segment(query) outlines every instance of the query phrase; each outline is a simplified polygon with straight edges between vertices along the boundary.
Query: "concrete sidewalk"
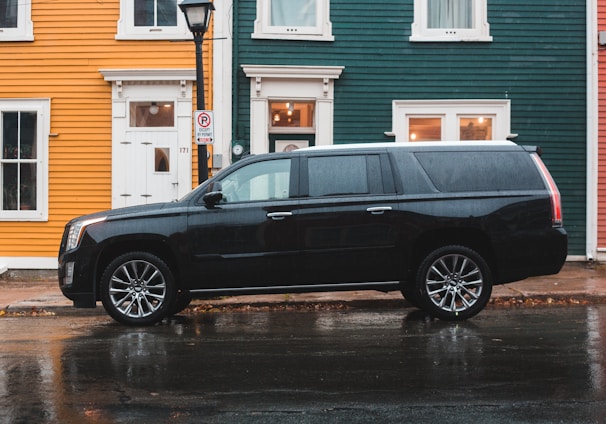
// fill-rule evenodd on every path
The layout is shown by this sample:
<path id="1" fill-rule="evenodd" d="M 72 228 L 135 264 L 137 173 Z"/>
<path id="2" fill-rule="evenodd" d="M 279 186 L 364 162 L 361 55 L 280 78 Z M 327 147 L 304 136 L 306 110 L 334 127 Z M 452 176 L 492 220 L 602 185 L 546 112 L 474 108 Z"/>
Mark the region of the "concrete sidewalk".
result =
<path id="1" fill-rule="evenodd" d="M 492 297 L 493 301 L 499 299 L 551 298 L 556 300 L 570 298 L 592 302 L 606 302 L 606 265 L 592 264 L 581 262 L 568 262 L 558 275 L 530 278 L 522 281 L 494 287 Z M 8 272 L 0 277 L 0 311 L 14 312 L 34 309 L 50 311 L 62 309 L 74 311 L 92 311 L 73 308 L 71 301 L 64 297 L 59 289 L 56 276 L 52 273 L 25 274 Z M 208 300 L 195 300 L 192 305 L 201 304 L 224 305 L 263 305 L 281 303 L 331 303 L 338 302 L 366 304 L 392 302 L 403 302 L 402 295 L 398 292 L 383 293 L 374 291 L 350 291 L 321 293 L 237 296 Z M 104 313 L 103 309 L 100 304 L 93 311 Z"/>

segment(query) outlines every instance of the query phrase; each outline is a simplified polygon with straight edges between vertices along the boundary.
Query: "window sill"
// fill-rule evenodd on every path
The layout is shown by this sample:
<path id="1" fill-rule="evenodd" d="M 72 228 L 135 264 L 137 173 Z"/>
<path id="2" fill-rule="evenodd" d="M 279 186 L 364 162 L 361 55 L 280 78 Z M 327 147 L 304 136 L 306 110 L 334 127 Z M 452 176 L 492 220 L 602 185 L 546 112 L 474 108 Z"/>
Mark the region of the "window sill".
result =
<path id="1" fill-rule="evenodd" d="M 166 33 L 135 34 L 116 34 L 115 39 L 120 41 L 121 40 L 156 40 L 154 41 L 163 40 L 170 40 L 177 41 L 192 40 L 192 36 L 191 31 L 187 33 L 174 33 L 170 34 Z"/>
<path id="2" fill-rule="evenodd" d="M 266 39 L 289 40 L 312 41 L 334 41 L 334 35 L 324 35 L 302 34 L 290 34 L 262 33 L 257 33 L 259 32 L 251 34 L 251 38 L 256 39 Z"/>
<path id="3" fill-rule="evenodd" d="M 416 36 L 414 35 L 409 37 L 409 42 L 493 42 L 493 36 L 480 36 L 458 37 L 436 36 Z"/>
<path id="4" fill-rule="evenodd" d="M 2 34 L 4 35 L 0 35 L 0 42 L 29 42 L 34 41 L 34 36 L 32 35 L 8 35 Z"/>

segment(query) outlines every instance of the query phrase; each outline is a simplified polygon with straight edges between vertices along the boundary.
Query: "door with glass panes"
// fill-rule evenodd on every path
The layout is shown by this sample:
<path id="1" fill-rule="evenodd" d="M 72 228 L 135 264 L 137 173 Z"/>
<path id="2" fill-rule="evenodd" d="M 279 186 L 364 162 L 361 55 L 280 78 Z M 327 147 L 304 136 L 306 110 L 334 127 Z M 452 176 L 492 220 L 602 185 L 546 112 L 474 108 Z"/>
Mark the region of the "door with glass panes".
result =
<path id="1" fill-rule="evenodd" d="M 123 140 L 116 146 L 115 161 L 120 162 L 119 175 L 113 176 L 121 179 L 119 198 L 120 206 L 128 206 L 161 202 L 174 200 L 178 198 L 178 133 L 175 123 L 175 101 L 149 101 L 129 101 L 128 106 L 128 121 Z"/>
<path id="2" fill-rule="evenodd" d="M 273 100 L 269 101 L 270 112 L 269 137 L 269 152 L 281 152 L 290 151 L 315 145 L 315 124 L 314 120 L 315 110 L 315 100 Z"/>

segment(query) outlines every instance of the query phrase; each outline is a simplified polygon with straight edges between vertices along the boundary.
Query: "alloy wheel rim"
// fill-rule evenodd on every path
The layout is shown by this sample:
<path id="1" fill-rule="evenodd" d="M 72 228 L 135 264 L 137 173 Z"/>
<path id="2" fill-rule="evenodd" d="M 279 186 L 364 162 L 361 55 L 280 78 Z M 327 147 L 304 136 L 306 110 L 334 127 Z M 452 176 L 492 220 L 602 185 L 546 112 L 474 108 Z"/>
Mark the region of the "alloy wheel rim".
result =
<path id="1" fill-rule="evenodd" d="M 425 281 L 425 288 L 431 302 L 440 309 L 447 312 L 455 313 L 467 310 L 474 306 L 478 301 L 482 293 L 484 285 L 484 280 L 481 270 L 477 264 L 467 256 L 458 254 L 451 254 L 440 257 L 432 264 L 427 273 Z"/>
<path id="2" fill-rule="evenodd" d="M 149 316 L 159 309 L 164 303 L 166 295 L 166 282 L 164 276 L 157 267 L 148 261 L 140 260 L 134 260 L 125 263 L 118 267 L 112 275 L 109 284 L 109 297 L 114 307 L 123 315 L 130 318 L 141 318 Z"/>

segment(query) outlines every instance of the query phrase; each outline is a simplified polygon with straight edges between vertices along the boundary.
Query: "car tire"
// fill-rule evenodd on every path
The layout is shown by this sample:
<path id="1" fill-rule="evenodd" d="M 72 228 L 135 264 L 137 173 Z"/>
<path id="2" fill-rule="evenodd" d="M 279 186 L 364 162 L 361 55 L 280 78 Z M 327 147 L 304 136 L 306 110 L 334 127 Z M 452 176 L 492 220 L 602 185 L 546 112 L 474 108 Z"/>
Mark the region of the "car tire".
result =
<path id="1" fill-rule="evenodd" d="M 176 315 L 186 309 L 189 305 L 193 299 L 192 294 L 188 291 L 179 291 L 177 294 L 176 299 L 171 309 L 168 314 L 168 316 Z"/>
<path id="2" fill-rule="evenodd" d="M 413 306 L 417 308 L 421 308 L 420 292 L 414 282 L 400 281 L 400 290 L 404 298 Z"/>
<path id="3" fill-rule="evenodd" d="M 492 279 L 489 267 L 483 257 L 475 251 L 467 247 L 454 245 L 443 247 L 433 251 L 425 258 L 419 267 L 416 280 L 421 306 L 428 313 L 440 319 L 453 321 L 464 320 L 472 317 L 479 313 L 486 305 L 491 297 L 492 289 Z"/>
<path id="4" fill-rule="evenodd" d="M 131 252 L 122 255 L 113 260 L 106 268 L 101 279 L 100 292 L 102 304 L 109 315 L 120 323 L 128 325 L 150 325 L 160 321 L 169 314 L 175 304 L 177 293 L 177 286 L 172 273 L 164 261 L 155 255 L 145 252 Z"/>

